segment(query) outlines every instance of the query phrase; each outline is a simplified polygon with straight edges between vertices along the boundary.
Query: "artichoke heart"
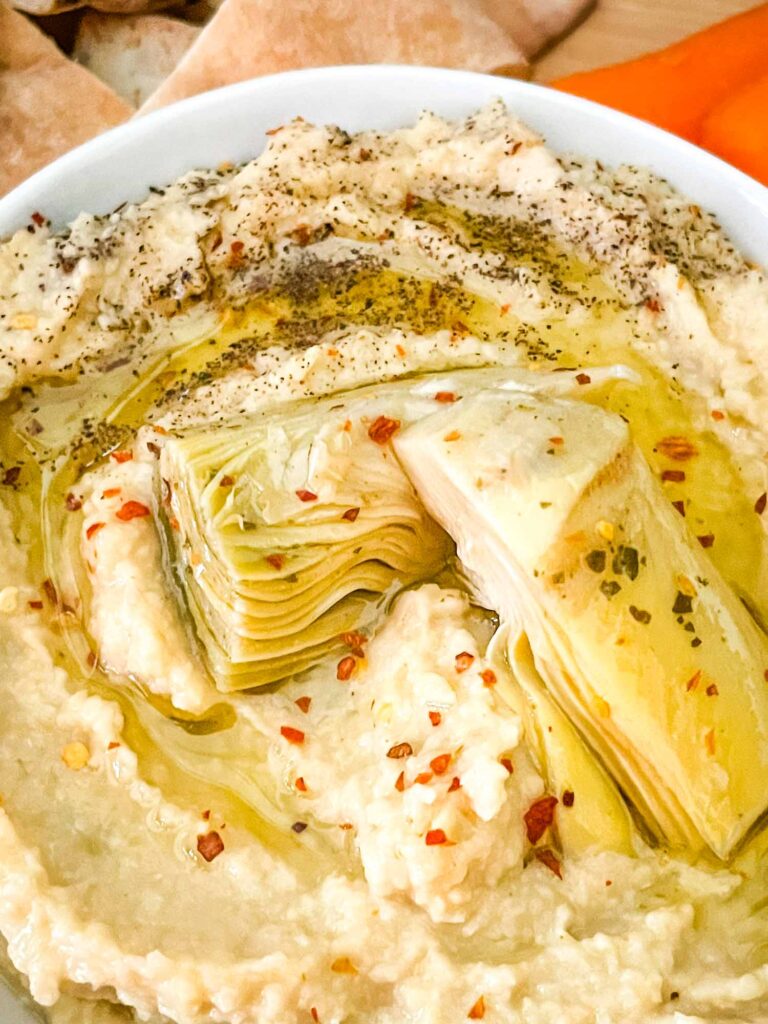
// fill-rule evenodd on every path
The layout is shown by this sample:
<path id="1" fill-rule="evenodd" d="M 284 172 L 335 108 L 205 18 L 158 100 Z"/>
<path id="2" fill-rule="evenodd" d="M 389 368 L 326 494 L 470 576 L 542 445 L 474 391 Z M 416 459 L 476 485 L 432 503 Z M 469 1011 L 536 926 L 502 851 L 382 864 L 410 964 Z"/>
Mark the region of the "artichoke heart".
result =
<path id="1" fill-rule="evenodd" d="M 529 638 L 537 670 L 555 701 L 599 757 L 659 839 L 672 846 L 696 849 L 706 845 L 725 859 L 768 805 L 768 639 L 720 575 L 666 498 L 620 417 L 581 402 L 486 389 L 399 434 L 394 446 L 426 506 L 457 542 L 458 553 L 481 596 L 516 631 L 523 630 Z"/>
<path id="2" fill-rule="evenodd" d="M 389 436 L 404 424 L 435 409 L 434 397 L 413 395 L 409 386 L 393 384 L 318 401 L 290 403 L 235 424 L 208 429 L 199 428 L 165 438 L 157 472 L 164 488 L 168 531 L 178 577 L 216 684 L 224 692 L 266 684 L 305 669 L 341 647 L 343 633 L 363 627 L 375 617 L 380 598 L 392 588 L 436 575 L 453 549 L 449 538 L 426 512 L 392 450 Z"/>

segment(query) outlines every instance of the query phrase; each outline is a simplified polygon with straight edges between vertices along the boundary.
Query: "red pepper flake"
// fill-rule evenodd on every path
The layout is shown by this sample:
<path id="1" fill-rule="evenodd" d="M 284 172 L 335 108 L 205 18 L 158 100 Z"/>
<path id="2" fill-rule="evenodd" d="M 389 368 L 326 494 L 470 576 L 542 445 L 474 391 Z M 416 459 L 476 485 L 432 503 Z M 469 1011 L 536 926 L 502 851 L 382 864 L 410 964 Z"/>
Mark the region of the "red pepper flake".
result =
<path id="1" fill-rule="evenodd" d="M 514 766 L 512 760 L 508 757 L 503 757 L 499 759 L 499 763 L 506 769 L 509 774 L 514 774 Z"/>
<path id="2" fill-rule="evenodd" d="M 102 493 L 102 498 L 111 498 L 116 496 L 120 494 L 122 489 L 121 487 L 115 487 L 106 489 Z"/>
<path id="3" fill-rule="evenodd" d="M 89 525 L 86 530 L 86 538 L 89 540 L 99 531 L 105 526 L 105 522 L 97 522 Z"/>
<path id="4" fill-rule="evenodd" d="M 408 192 L 405 197 L 404 204 L 404 210 L 407 214 L 413 207 L 417 205 L 418 199 L 412 193 Z"/>
<path id="5" fill-rule="evenodd" d="M 441 829 L 432 829 L 427 832 L 425 838 L 425 842 L 427 846 L 442 845 L 448 841 L 445 832 Z"/>
<path id="6" fill-rule="evenodd" d="M 708 685 L 705 692 L 707 696 L 715 696 L 719 695 L 719 691 L 717 685 L 713 683 Z"/>
<path id="7" fill-rule="evenodd" d="M 293 744 L 299 745 L 304 743 L 305 737 L 304 732 L 289 726 L 281 726 L 280 731 L 281 735 L 289 742 Z"/>
<path id="8" fill-rule="evenodd" d="M 452 403 L 456 401 L 456 396 L 454 392 L 444 391 L 437 391 L 434 396 L 434 400 L 439 403 L 448 404 Z"/>
<path id="9" fill-rule="evenodd" d="M 715 409 L 711 411 L 711 416 L 713 420 L 718 421 L 723 421 L 726 417 L 726 413 L 721 410 Z"/>
<path id="10" fill-rule="evenodd" d="M 56 606 L 58 603 L 58 597 L 56 589 L 51 579 L 46 577 L 42 584 L 42 588 L 50 604 Z"/>
<path id="11" fill-rule="evenodd" d="M 352 823 L 340 823 L 339 828 L 346 831 L 348 830 L 352 830 L 354 827 Z"/>
<path id="12" fill-rule="evenodd" d="M 452 753 L 444 753 L 437 756 L 430 761 L 430 766 L 435 775 L 441 775 L 445 773 L 450 765 L 452 760 Z"/>
<path id="13" fill-rule="evenodd" d="M 307 786 L 303 777 L 297 777 L 294 783 L 295 788 L 300 792 L 305 793 L 307 792 Z"/>
<path id="14" fill-rule="evenodd" d="M 587 374 L 582 372 L 577 374 L 575 378 L 576 382 L 580 385 L 585 385 L 591 383 L 591 377 Z"/>
<path id="15" fill-rule="evenodd" d="M 285 563 L 285 556 L 278 554 L 271 554 L 265 557 L 265 561 L 277 571 L 283 570 Z"/>
<path id="16" fill-rule="evenodd" d="M 356 659 L 352 656 L 346 656 L 339 661 L 337 665 L 336 676 L 337 680 L 342 681 L 348 681 L 354 672 L 357 664 Z"/>
<path id="17" fill-rule="evenodd" d="M 116 514 L 116 517 L 123 522 L 127 522 L 136 518 L 148 517 L 151 514 L 150 509 L 145 505 L 137 501 L 129 500 L 123 504 Z"/>
<path id="18" fill-rule="evenodd" d="M 496 685 L 497 679 L 495 672 L 489 668 L 483 670 L 480 675 L 484 685 L 489 688 Z"/>
<path id="19" fill-rule="evenodd" d="M 110 741 L 107 748 L 109 750 L 113 750 L 118 748 L 122 745 L 119 742 L 115 741 Z"/>
<path id="20" fill-rule="evenodd" d="M 661 439 L 657 444 L 656 448 L 661 454 L 674 461 L 686 461 L 698 454 L 697 448 L 689 439 L 684 436 L 678 435 L 671 435 Z"/>
<path id="21" fill-rule="evenodd" d="M 766 508 L 766 504 L 768 503 L 768 494 L 765 492 L 763 492 L 756 501 L 754 505 L 754 510 L 758 515 L 762 515 Z"/>
<path id="22" fill-rule="evenodd" d="M 526 827 L 528 840 L 531 845 L 535 845 L 541 838 L 554 820 L 555 808 L 559 801 L 555 796 L 547 795 L 534 802 L 525 813 L 524 820 Z"/>
<path id="23" fill-rule="evenodd" d="M 317 1010 L 314 1006 L 310 1008 L 310 1014 L 315 1024 L 320 1024 L 320 1020 L 319 1015 Z"/>
<path id="24" fill-rule="evenodd" d="M 202 812 L 201 817 L 206 821 L 210 820 L 211 814 L 211 809 L 207 809 Z"/>
<path id="25" fill-rule="evenodd" d="M 573 791 L 569 790 L 565 790 L 562 795 L 562 803 L 564 807 L 569 808 L 573 806 L 575 798 Z"/>
<path id="26" fill-rule="evenodd" d="M 543 864 L 559 878 L 562 879 L 562 870 L 560 862 L 553 852 L 549 849 L 535 850 L 536 859 Z"/>
<path id="27" fill-rule="evenodd" d="M 294 702 L 304 714 L 308 713 L 312 700 L 311 696 L 302 696 L 297 699 Z"/>
<path id="28" fill-rule="evenodd" d="M 662 308 L 657 298 L 648 298 L 645 302 L 645 307 L 650 311 L 654 313 L 660 312 Z"/>
<path id="29" fill-rule="evenodd" d="M 309 502 L 316 501 L 318 497 L 315 493 L 305 489 L 300 489 L 295 492 L 300 501 L 305 502 Z"/>
<path id="30" fill-rule="evenodd" d="M 459 777 L 453 777 L 450 785 L 448 788 L 448 793 L 453 792 L 461 788 L 461 782 Z"/>
<path id="31" fill-rule="evenodd" d="M 764 671 L 764 678 L 768 683 L 768 669 Z"/>
<path id="32" fill-rule="evenodd" d="M 395 789 L 399 792 L 403 793 L 405 786 L 404 771 L 401 771 L 395 783 Z"/>
<path id="33" fill-rule="evenodd" d="M 175 516 L 171 516 L 169 520 L 169 524 L 173 530 L 178 531 L 180 530 L 180 524 L 178 520 Z"/>
<path id="34" fill-rule="evenodd" d="M 368 638 L 363 634 L 356 631 L 352 631 L 342 634 L 341 638 L 343 642 L 351 651 L 356 658 L 365 658 L 364 646 L 367 642 Z"/>
<path id="35" fill-rule="evenodd" d="M 296 821 L 291 826 L 292 831 L 297 834 L 301 834 L 307 829 L 308 825 L 306 822 Z"/>
<path id="36" fill-rule="evenodd" d="M 219 482 L 219 486 L 225 488 L 230 488 L 234 485 L 235 481 L 234 477 L 230 475 L 225 475 L 221 477 Z"/>
<path id="37" fill-rule="evenodd" d="M 485 1010 L 486 1010 L 484 997 L 481 995 L 473 1005 L 467 1014 L 468 1019 L 476 1020 L 483 1019 L 485 1015 Z"/>
<path id="38" fill-rule="evenodd" d="M 353 522 L 358 518 L 360 511 L 360 507 L 354 507 L 347 510 L 342 514 L 341 518 L 346 521 Z"/>
<path id="39" fill-rule="evenodd" d="M 412 756 L 414 750 L 409 742 L 402 742 L 391 747 L 387 752 L 386 757 L 393 759 L 399 759 Z"/>
<path id="40" fill-rule="evenodd" d="M 430 711 L 428 714 L 431 723 L 434 728 L 440 725 L 442 720 L 442 716 L 440 712 L 434 711 Z"/>
<path id="41" fill-rule="evenodd" d="M 204 860 L 209 863 L 222 853 L 224 849 L 224 844 L 218 832 L 213 831 L 197 836 L 197 850 Z"/>
<path id="42" fill-rule="evenodd" d="M 468 652 L 462 652 L 455 656 L 455 668 L 458 673 L 462 673 L 469 669 L 475 660 L 473 655 Z"/>
<path id="43" fill-rule="evenodd" d="M 10 486 L 14 485 L 18 480 L 21 473 L 21 466 L 14 466 L 6 470 L 2 478 L 2 484 Z"/>
<path id="44" fill-rule="evenodd" d="M 358 973 L 357 969 L 352 962 L 349 957 L 343 956 L 334 960 L 331 965 L 331 970 L 335 973 L 353 975 L 359 974 Z"/>
<path id="45" fill-rule="evenodd" d="M 414 780 L 414 784 L 426 785 L 432 780 L 433 776 L 432 772 L 422 772 L 417 775 Z"/>
<path id="46" fill-rule="evenodd" d="M 451 442 L 459 440 L 461 437 L 461 432 L 457 430 L 453 430 L 448 433 L 443 438 L 444 442 Z"/>
<path id="47" fill-rule="evenodd" d="M 689 679 L 686 684 L 686 692 L 690 692 L 696 689 L 700 681 L 702 676 L 702 670 L 697 670 Z"/>
<path id="48" fill-rule="evenodd" d="M 402 345 L 398 344 L 395 347 L 397 354 L 403 359 L 406 355 L 406 350 Z"/>
<path id="49" fill-rule="evenodd" d="M 117 450 L 110 453 L 110 458 L 119 464 L 121 464 L 133 460 L 133 455 L 132 451 L 126 450 Z"/>
<path id="50" fill-rule="evenodd" d="M 549 443 L 550 443 L 556 446 L 560 446 L 564 444 L 564 438 L 561 436 L 553 436 L 548 439 Z"/>
<path id="51" fill-rule="evenodd" d="M 393 419 L 383 416 L 378 416 L 368 429 L 368 435 L 371 440 L 380 445 L 384 445 L 388 443 L 391 438 L 401 425 L 399 420 Z"/>
<path id="52" fill-rule="evenodd" d="M 37 227 L 42 227 L 45 223 L 45 219 L 42 214 L 36 211 L 31 214 L 31 219 Z"/>
<path id="53" fill-rule="evenodd" d="M 685 502 L 681 500 L 671 502 L 672 505 L 681 516 L 686 517 Z"/>
<path id="54" fill-rule="evenodd" d="M 33 609 L 38 610 L 43 608 L 43 600 L 28 600 L 28 606 Z"/>
<path id="55" fill-rule="evenodd" d="M 716 747 L 715 740 L 715 733 L 714 729 L 710 729 L 705 735 L 705 745 L 707 752 L 710 756 L 714 756 Z"/>
<path id="56" fill-rule="evenodd" d="M 65 506 L 68 511 L 79 511 L 82 507 L 82 500 L 71 492 L 67 494 L 65 501 Z"/>
<path id="57" fill-rule="evenodd" d="M 230 250 L 233 254 L 238 255 L 242 253 L 244 249 L 244 242 L 239 240 L 234 240 L 230 246 Z"/>
<path id="58" fill-rule="evenodd" d="M 506 315 L 509 311 L 511 307 L 511 303 L 504 303 L 500 308 L 500 315 Z"/>
<path id="59" fill-rule="evenodd" d="M 697 539 L 703 548 L 708 548 L 712 547 L 715 541 L 715 536 L 711 533 L 707 534 L 698 536 Z"/>
<path id="60" fill-rule="evenodd" d="M 662 482 L 674 482 L 679 483 L 685 481 L 686 475 L 684 471 L 680 470 L 664 470 L 661 475 Z"/>

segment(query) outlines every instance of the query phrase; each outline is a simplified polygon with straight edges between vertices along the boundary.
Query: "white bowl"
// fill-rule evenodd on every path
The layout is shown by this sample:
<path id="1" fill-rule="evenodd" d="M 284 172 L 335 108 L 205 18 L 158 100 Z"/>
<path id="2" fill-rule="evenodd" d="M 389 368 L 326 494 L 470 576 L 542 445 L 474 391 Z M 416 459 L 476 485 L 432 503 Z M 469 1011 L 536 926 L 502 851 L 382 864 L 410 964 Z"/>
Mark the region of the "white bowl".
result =
<path id="1" fill-rule="evenodd" d="M 737 245 L 751 258 L 768 266 L 768 189 L 706 152 L 648 124 L 590 102 L 530 83 L 461 71 L 403 66 L 351 66 L 291 72 L 248 81 L 197 96 L 115 128 L 57 160 L 0 200 L 0 238 L 29 223 L 32 212 L 39 211 L 61 226 L 82 211 L 105 213 L 125 201 L 142 199 L 151 185 L 164 185 L 187 170 L 255 157 L 264 146 L 266 130 L 299 115 L 310 121 L 338 124 L 349 131 L 370 128 L 390 129 L 411 123 L 424 108 L 449 117 L 464 117 L 495 97 L 502 97 L 511 109 L 541 133 L 555 150 L 596 157 L 607 165 L 630 163 L 652 168 L 705 209 L 714 211 Z M 34 1020 L 0 985 L 0 1020 L 5 1024 L 25 1024 Z"/>

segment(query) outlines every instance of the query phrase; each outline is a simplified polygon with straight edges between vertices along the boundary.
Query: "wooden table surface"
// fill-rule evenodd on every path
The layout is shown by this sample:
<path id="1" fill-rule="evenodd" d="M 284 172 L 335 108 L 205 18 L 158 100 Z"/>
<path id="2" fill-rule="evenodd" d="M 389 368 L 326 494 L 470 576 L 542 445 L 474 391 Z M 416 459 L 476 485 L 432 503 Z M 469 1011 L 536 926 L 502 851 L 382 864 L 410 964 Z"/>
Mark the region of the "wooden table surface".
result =
<path id="1" fill-rule="evenodd" d="M 628 59 L 669 44 L 713 23 L 757 5 L 756 0 L 598 0 L 596 7 L 580 26 L 542 57 L 535 65 L 532 79 L 544 82 L 566 74 Z"/>

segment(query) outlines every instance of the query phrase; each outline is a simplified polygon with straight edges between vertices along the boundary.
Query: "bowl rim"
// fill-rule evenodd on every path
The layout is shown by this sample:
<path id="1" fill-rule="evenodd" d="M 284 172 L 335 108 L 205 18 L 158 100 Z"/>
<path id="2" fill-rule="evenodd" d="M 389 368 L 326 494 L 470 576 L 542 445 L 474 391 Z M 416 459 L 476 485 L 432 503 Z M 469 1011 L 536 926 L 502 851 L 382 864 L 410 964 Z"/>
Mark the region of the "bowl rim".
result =
<path id="1" fill-rule="evenodd" d="M 561 109 L 566 115 L 570 112 L 586 112 L 606 123 L 606 128 L 629 133 L 648 142 L 650 156 L 659 146 L 678 155 L 681 162 L 697 164 L 705 176 L 719 178 L 722 188 L 736 191 L 743 200 L 754 205 L 766 218 L 766 235 L 768 239 L 768 188 L 739 169 L 700 147 L 649 122 L 544 84 L 468 70 L 405 64 L 349 64 L 296 69 L 247 79 L 188 97 L 144 114 L 138 113 L 129 120 L 106 131 L 70 150 L 34 173 L 0 199 L 0 240 L 27 224 L 30 211 L 36 209 L 35 198 L 76 167 L 106 156 L 116 143 L 140 146 L 144 138 L 174 123 L 246 99 L 268 101 L 286 87 L 336 84 L 343 86 L 359 80 L 380 81 L 383 88 L 392 79 L 411 78 L 416 86 L 439 77 L 447 83 L 493 83 L 498 86 L 498 95 L 509 105 L 513 104 L 515 95 L 532 98 Z M 526 121 L 526 111 L 522 110 L 519 115 Z M 21 210 L 28 211 L 22 219 Z"/>

